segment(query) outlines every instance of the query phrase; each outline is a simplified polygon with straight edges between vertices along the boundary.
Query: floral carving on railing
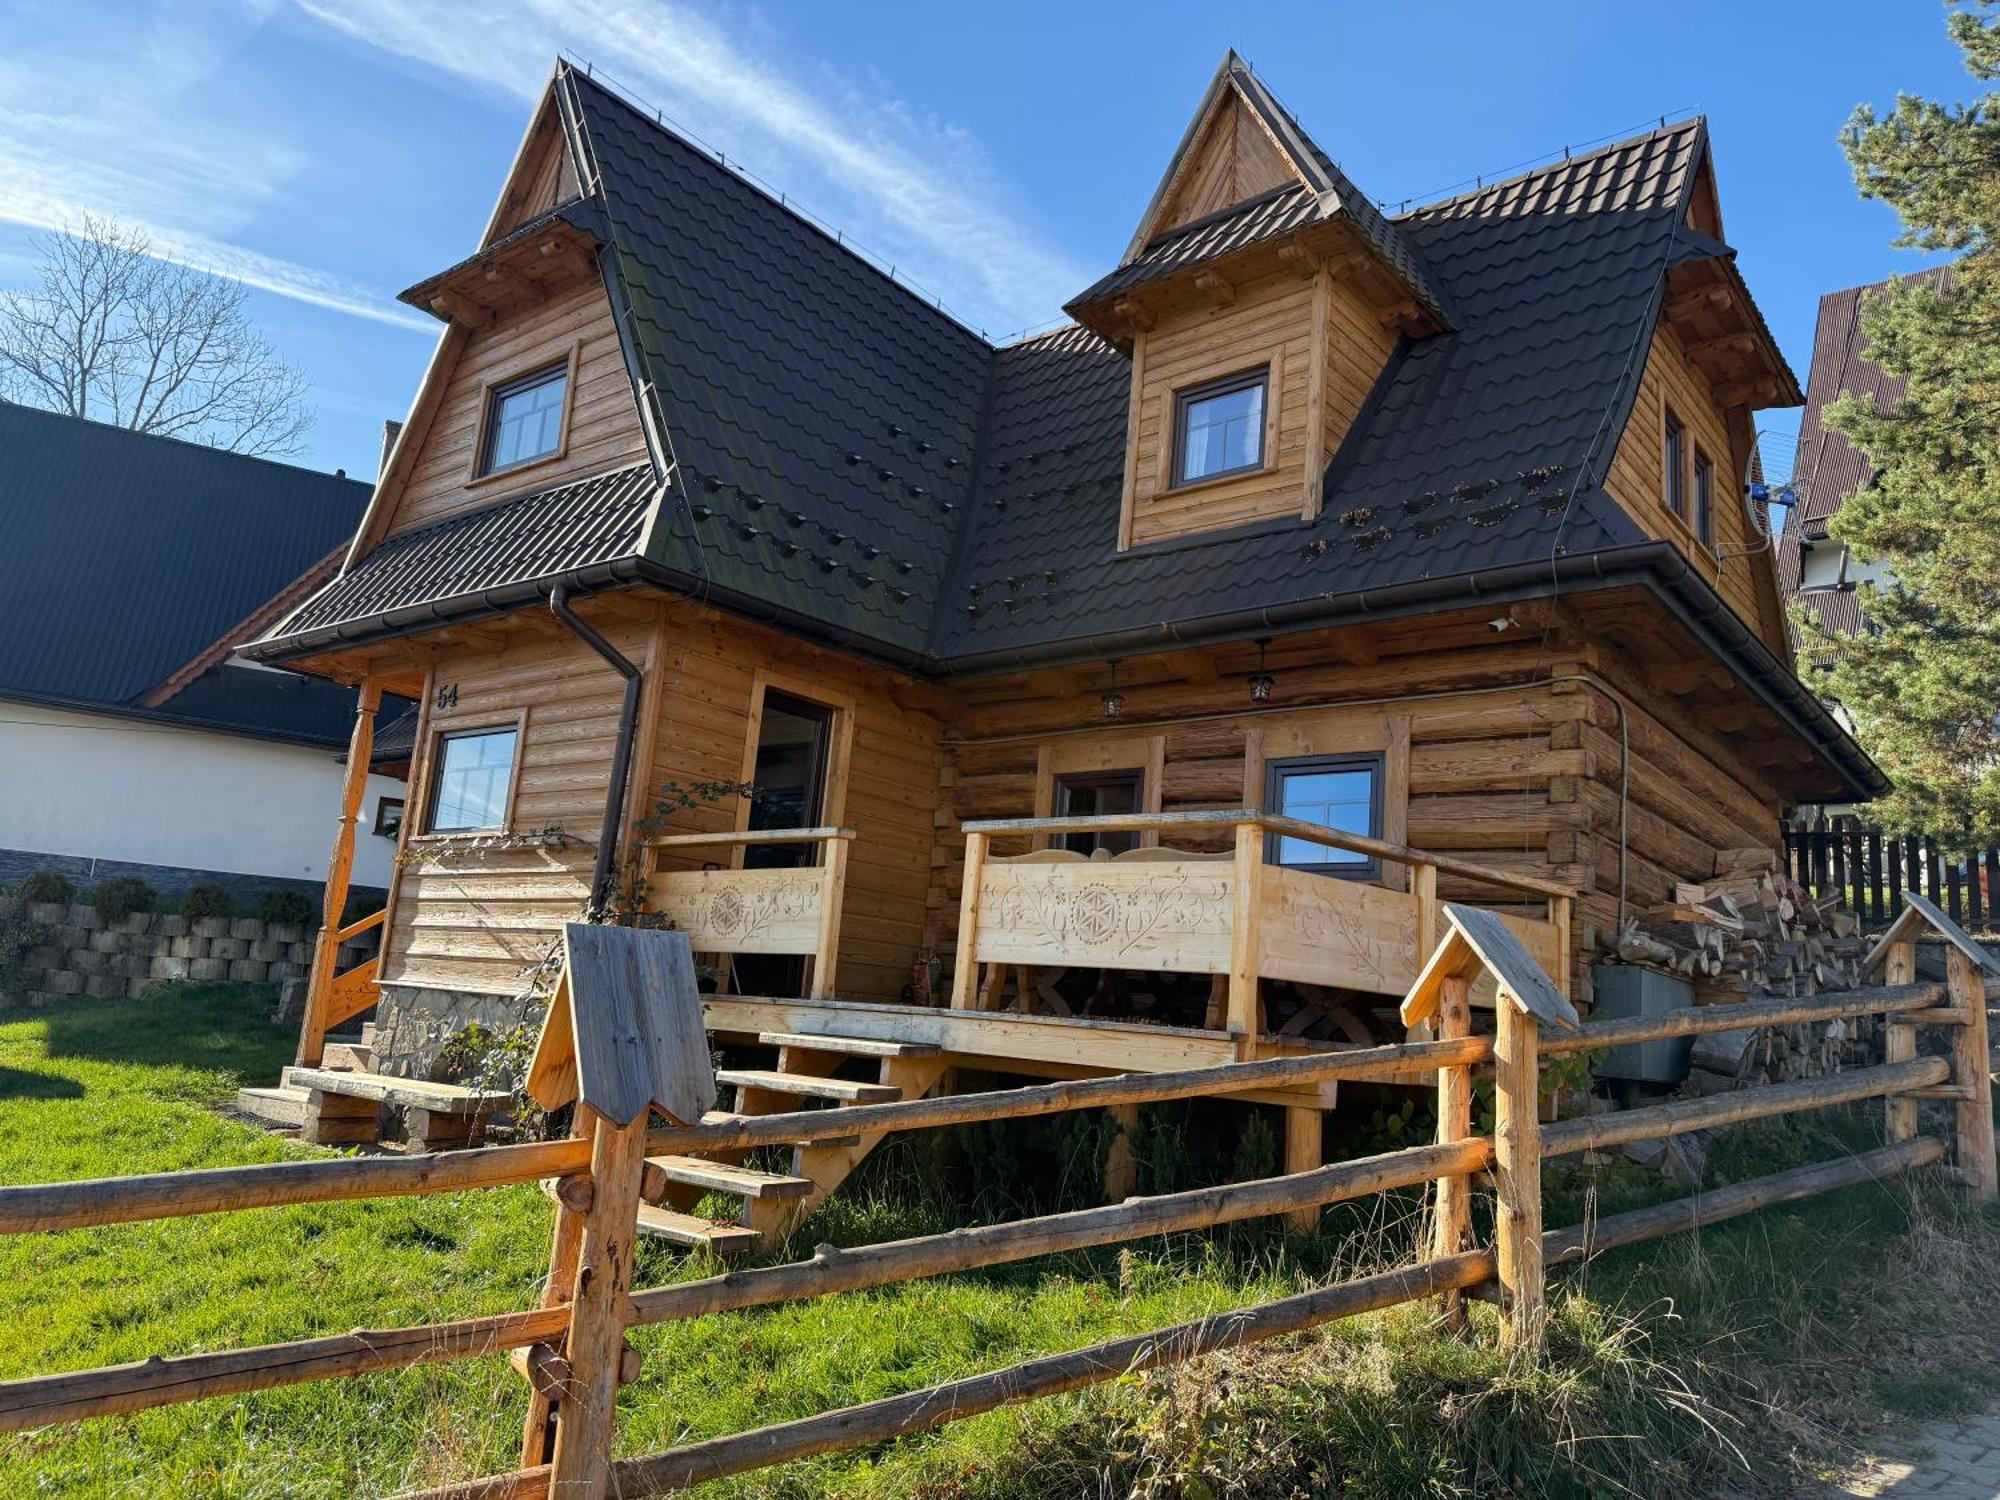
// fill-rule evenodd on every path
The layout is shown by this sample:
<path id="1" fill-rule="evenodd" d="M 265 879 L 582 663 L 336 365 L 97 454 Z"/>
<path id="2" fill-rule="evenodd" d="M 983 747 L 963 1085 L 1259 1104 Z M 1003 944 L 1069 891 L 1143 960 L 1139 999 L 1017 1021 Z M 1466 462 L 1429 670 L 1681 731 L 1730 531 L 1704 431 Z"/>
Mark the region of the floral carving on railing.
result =
<path id="1" fill-rule="evenodd" d="M 819 920 L 824 887 L 823 873 L 814 867 L 792 872 L 695 872 L 654 877 L 653 903 L 699 944 L 705 939 L 726 950 L 794 935 L 809 946 Z"/>
<path id="2" fill-rule="evenodd" d="M 988 868 L 982 897 L 982 933 L 997 940 L 1033 943 L 1075 960 L 1144 959 L 1170 944 L 1182 950 L 1190 943 L 1226 954 L 1230 908 L 1229 878 L 1208 868 L 1197 870 L 1168 864 L 1128 870 L 1093 866 L 1032 866 Z"/>

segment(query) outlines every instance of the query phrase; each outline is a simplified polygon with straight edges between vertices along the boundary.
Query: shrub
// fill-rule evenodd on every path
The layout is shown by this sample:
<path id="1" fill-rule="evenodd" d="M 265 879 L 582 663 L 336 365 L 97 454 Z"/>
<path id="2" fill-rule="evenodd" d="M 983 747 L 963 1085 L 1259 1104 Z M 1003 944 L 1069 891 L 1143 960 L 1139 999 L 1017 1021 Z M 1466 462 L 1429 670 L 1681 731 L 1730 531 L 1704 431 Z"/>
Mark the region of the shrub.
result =
<path id="1" fill-rule="evenodd" d="M 91 903 L 101 919 L 108 923 L 117 923 L 136 913 L 154 911 L 157 906 L 157 895 L 151 886 L 137 876 L 113 877 L 100 883 L 91 894 Z"/>
<path id="2" fill-rule="evenodd" d="M 44 904 L 68 904 L 75 899 L 75 885 L 68 877 L 58 872 L 42 870 L 31 873 L 21 884 L 19 894 L 26 902 Z"/>
<path id="3" fill-rule="evenodd" d="M 287 889 L 274 889 L 265 892 L 260 898 L 256 910 L 258 919 L 268 924 L 303 926 L 314 925 L 318 916 L 310 899 L 298 891 Z"/>
<path id="4" fill-rule="evenodd" d="M 47 943 L 52 935 L 47 927 L 17 916 L 0 918 L 0 996 L 19 993 L 25 986 L 28 975 L 26 956 L 30 949 Z"/>
<path id="5" fill-rule="evenodd" d="M 234 914 L 234 902 L 228 890 L 217 882 L 201 882 L 190 886 L 182 902 L 182 914 L 191 921 L 212 918 L 225 918 Z"/>

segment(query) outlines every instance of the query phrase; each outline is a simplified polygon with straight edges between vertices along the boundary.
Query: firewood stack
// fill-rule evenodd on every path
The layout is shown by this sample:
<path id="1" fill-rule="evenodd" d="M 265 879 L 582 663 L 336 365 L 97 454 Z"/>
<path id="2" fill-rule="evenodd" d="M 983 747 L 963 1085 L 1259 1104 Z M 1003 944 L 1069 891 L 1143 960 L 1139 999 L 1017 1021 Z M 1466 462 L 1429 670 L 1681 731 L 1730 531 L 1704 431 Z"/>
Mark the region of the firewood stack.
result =
<path id="1" fill-rule="evenodd" d="M 1672 902 L 1647 909 L 1600 943 L 1608 958 L 1653 967 L 1690 980 L 1698 1006 L 1808 996 L 1856 988 L 1866 948 L 1859 919 L 1834 895 L 1816 899 L 1781 869 L 1773 849 L 1747 848 L 1721 851 L 1709 881 L 1677 885 Z M 1866 1061 L 1874 1022 L 1862 1020 L 1722 1033 L 1696 1039 L 1690 1091 L 1707 1092 L 1762 1081 L 1780 1082 L 1817 1076 Z"/>

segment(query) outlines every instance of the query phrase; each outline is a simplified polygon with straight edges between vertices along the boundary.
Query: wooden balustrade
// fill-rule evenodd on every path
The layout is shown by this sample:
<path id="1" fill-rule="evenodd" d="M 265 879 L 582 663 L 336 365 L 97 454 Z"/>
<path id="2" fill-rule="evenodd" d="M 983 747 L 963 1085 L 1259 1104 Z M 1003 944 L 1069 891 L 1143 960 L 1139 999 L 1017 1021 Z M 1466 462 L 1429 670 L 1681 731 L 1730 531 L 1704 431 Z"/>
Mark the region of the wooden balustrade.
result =
<path id="1" fill-rule="evenodd" d="M 856 833 L 848 828 L 815 827 L 669 835 L 648 839 L 643 847 L 648 909 L 667 916 L 678 929 L 688 932 L 696 954 L 797 956 L 811 959 L 808 996 L 822 999 L 835 994 L 842 905 L 849 847 Z M 746 847 L 768 845 L 816 845 L 816 861 L 795 867 L 747 869 L 739 867 L 665 871 L 661 859 L 687 856 L 703 849 L 727 849 L 738 860 Z"/>
<path id="2" fill-rule="evenodd" d="M 1254 1055 L 1261 1026 L 1256 1000 L 1258 979 L 1273 978 L 1396 996 L 1406 992 L 1439 938 L 1438 875 L 1474 881 L 1544 910 L 1542 915 L 1501 914 L 1518 939 L 1567 994 L 1572 892 L 1560 884 L 1254 810 L 968 821 L 958 952 L 951 1003 L 957 1009 L 990 1008 L 1004 968 L 1073 967 L 1182 972 L 1225 977 L 1225 1025 L 1245 1059 Z M 1289 868 L 1267 859 L 1268 846 L 1282 837 L 1411 868 L 1407 891 Z M 1053 847 L 1011 856 L 994 853 L 993 840 L 1019 838 L 1041 844 L 1059 835 L 1127 833 L 1229 836 L 1226 854 L 1152 846 L 1094 858 Z M 1496 991 L 1490 978 L 1476 983 L 1471 1003 L 1490 1008 Z"/>

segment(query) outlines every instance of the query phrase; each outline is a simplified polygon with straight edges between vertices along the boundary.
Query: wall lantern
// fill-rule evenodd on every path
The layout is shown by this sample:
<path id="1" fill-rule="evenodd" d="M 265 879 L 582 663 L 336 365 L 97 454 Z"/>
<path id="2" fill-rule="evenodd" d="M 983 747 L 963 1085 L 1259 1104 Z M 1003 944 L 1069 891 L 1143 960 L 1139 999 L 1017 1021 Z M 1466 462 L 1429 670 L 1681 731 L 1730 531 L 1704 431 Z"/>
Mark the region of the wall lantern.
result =
<path id="1" fill-rule="evenodd" d="M 1265 655 L 1270 638 L 1259 638 L 1256 642 L 1258 649 L 1258 671 L 1247 680 L 1251 702 L 1260 704 L 1269 701 L 1275 685 L 1274 679 L 1265 669 Z"/>

